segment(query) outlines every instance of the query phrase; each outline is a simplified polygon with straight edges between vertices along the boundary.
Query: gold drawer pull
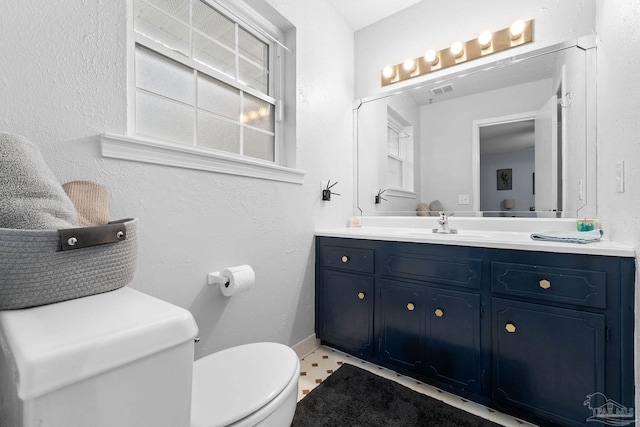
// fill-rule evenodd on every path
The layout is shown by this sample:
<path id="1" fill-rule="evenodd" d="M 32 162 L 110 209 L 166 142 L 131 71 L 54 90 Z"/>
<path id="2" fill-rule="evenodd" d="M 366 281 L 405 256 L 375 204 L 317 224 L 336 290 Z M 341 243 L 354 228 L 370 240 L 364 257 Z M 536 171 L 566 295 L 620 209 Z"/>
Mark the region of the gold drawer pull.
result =
<path id="1" fill-rule="evenodd" d="M 407 308 L 409 311 L 413 311 L 415 309 L 415 305 L 411 302 L 407 304 Z"/>
<path id="2" fill-rule="evenodd" d="M 343 263 L 347 263 L 349 261 L 349 257 L 345 255 L 343 255 L 341 259 Z"/>
<path id="3" fill-rule="evenodd" d="M 505 327 L 506 331 L 510 333 L 514 333 L 516 330 L 516 326 L 512 323 L 507 323 Z"/>
<path id="4" fill-rule="evenodd" d="M 546 280 L 547 279 L 543 279 L 539 281 L 539 286 L 544 289 L 548 289 L 552 286 L 551 285 L 550 281 Z"/>
<path id="5" fill-rule="evenodd" d="M 363 292 L 359 292 L 358 294 L 358 298 L 361 300 L 363 300 L 365 298 L 365 294 Z"/>
<path id="6" fill-rule="evenodd" d="M 442 317 L 444 313 L 442 309 L 438 308 L 435 311 L 435 315 L 438 317 Z"/>

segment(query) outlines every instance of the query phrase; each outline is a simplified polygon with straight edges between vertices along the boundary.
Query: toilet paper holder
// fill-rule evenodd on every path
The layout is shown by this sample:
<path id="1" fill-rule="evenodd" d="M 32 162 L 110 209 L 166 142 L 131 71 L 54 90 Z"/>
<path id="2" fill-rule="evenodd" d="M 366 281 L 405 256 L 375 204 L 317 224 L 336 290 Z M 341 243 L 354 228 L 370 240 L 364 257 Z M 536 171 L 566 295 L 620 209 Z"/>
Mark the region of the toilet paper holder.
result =
<path id="1" fill-rule="evenodd" d="M 226 289 L 227 288 L 228 288 L 230 283 L 230 279 L 228 277 L 224 276 L 218 271 L 217 272 L 213 272 L 208 274 L 207 279 L 207 283 L 210 285 L 218 284 L 220 285 L 224 285 Z"/>

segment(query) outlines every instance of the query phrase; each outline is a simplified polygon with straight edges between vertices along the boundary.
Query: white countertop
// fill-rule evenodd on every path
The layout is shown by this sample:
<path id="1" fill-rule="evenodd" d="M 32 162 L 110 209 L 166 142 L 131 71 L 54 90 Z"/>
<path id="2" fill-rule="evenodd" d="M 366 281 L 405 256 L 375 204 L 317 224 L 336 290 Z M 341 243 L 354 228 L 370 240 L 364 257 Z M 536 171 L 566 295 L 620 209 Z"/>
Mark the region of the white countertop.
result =
<path id="1" fill-rule="evenodd" d="M 530 236 L 534 232 L 575 230 L 575 220 L 560 219 L 546 220 L 528 220 L 514 224 L 513 219 L 492 221 L 488 218 L 479 219 L 465 218 L 450 218 L 450 227 L 458 230 L 458 234 L 438 234 L 431 231 L 438 226 L 435 218 L 420 218 L 362 217 L 362 227 L 347 227 L 316 230 L 316 236 L 424 243 L 535 251 L 628 257 L 635 257 L 634 247 L 611 241 L 606 239 L 606 232 L 600 241 L 583 244 L 533 240 Z M 528 231 L 518 231 L 524 225 Z"/>

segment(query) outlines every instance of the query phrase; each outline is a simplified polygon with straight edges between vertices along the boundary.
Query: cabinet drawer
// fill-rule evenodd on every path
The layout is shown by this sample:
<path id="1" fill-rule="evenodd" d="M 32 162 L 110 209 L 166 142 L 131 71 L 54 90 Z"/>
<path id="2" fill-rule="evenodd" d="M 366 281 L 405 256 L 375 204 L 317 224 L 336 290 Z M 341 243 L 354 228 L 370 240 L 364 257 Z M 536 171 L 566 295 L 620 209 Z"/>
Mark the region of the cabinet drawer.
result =
<path id="1" fill-rule="evenodd" d="M 492 288 L 493 292 L 554 302 L 564 303 L 597 308 L 606 308 L 606 272 L 597 271 L 581 270 L 509 263 L 492 262 Z"/>
<path id="2" fill-rule="evenodd" d="M 480 289 L 481 283 L 481 263 L 479 260 L 461 259 L 449 259 L 425 256 L 418 254 L 388 253 L 384 253 L 382 273 L 389 276 L 414 279 L 442 284 L 457 286 L 475 289 Z"/>
<path id="3" fill-rule="evenodd" d="M 370 273 L 374 273 L 374 250 L 362 249 L 334 246 L 322 246 L 322 266 L 348 271 Z"/>

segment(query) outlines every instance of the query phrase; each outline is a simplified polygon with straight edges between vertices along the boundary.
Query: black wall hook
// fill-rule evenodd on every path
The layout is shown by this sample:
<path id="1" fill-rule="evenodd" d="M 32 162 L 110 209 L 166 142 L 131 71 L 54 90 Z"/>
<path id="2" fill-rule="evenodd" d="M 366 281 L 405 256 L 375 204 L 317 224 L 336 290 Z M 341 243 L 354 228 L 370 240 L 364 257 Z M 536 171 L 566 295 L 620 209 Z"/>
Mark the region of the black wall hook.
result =
<path id="1" fill-rule="evenodd" d="M 340 196 L 340 194 L 331 191 L 331 188 L 337 184 L 339 182 L 336 182 L 332 184 L 330 184 L 330 179 L 327 183 L 326 188 L 322 190 L 322 200 L 326 201 L 330 201 L 331 199 L 331 194 L 335 195 Z"/>
<path id="2" fill-rule="evenodd" d="M 375 204 L 381 204 L 382 199 L 383 200 L 387 201 L 387 199 L 383 198 L 382 195 L 386 190 L 387 189 L 382 190 L 381 188 L 376 196 L 375 194 Z"/>

